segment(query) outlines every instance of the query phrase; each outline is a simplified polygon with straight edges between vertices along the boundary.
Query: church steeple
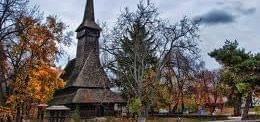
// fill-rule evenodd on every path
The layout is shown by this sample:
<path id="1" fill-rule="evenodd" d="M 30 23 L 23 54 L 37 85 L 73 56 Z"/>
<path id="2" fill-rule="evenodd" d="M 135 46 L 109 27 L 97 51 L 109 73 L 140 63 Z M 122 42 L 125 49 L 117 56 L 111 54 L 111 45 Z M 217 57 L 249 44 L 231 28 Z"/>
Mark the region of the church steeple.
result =
<path id="1" fill-rule="evenodd" d="M 93 0 L 88 0 L 86 4 L 86 6 L 84 14 L 83 22 L 88 20 L 89 21 L 94 21 L 95 22 L 94 7 L 94 5 Z"/>
<path id="2" fill-rule="evenodd" d="M 80 25 L 76 31 L 78 41 L 76 58 L 70 61 L 66 67 L 65 72 L 62 76 L 63 80 L 66 81 L 66 85 L 64 89 L 59 90 L 55 92 L 54 98 L 51 102 L 52 105 L 64 105 L 68 107 L 73 111 L 79 105 L 79 112 L 84 114 L 80 114 L 80 118 L 91 118 L 97 116 L 110 115 L 111 113 L 115 113 L 114 108 L 115 104 L 122 106 L 126 104 L 126 101 L 118 94 L 113 93 L 110 89 L 110 82 L 100 62 L 99 44 L 99 40 L 101 28 L 95 23 L 94 10 L 93 0 L 87 0 L 86 9 L 84 15 L 83 21 Z"/>
<path id="3" fill-rule="evenodd" d="M 76 32 L 78 32 L 83 29 L 86 28 L 95 29 L 100 31 L 101 29 L 98 24 L 97 25 L 95 21 L 94 8 L 94 1 L 92 0 L 87 0 L 85 9 L 83 21 L 77 29 Z"/>

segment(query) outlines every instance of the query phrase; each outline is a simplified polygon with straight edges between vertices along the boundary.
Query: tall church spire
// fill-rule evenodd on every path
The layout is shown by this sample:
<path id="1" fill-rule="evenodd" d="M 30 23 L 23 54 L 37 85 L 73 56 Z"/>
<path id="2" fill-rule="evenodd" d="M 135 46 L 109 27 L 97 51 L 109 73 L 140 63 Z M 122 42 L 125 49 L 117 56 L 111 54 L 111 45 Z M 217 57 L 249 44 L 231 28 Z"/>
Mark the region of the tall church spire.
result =
<path id="1" fill-rule="evenodd" d="M 99 44 L 99 40 L 101 28 L 95 23 L 94 10 L 93 0 L 87 0 L 86 9 L 84 15 L 83 21 L 80 25 L 76 31 L 78 41 L 76 58 L 70 61 L 64 70 L 66 71 L 62 76 L 62 80 L 66 81 L 66 85 L 64 89 L 59 90 L 55 92 L 54 98 L 50 104 L 55 105 L 64 105 L 68 107 L 73 111 L 79 105 L 79 112 L 84 114 L 80 114 L 80 118 L 90 118 L 98 116 L 110 115 L 111 113 L 115 113 L 114 108 L 115 105 L 123 106 L 127 103 L 120 95 L 115 93 L 110 90 L 110 82 L 100 62 Z"/>
<path id="2" fill-rule="evenodd" d="M 98 24 L 97 25 L 95 21 L 94 8 L 94 4 L 93 0 L 87 0 L 85 9 L 83 21 L 79 27 L 77 28 L 76 32 L 77 32 L 83 29 L 84 28 L 89 28 L 98 30 L 102 30 L 101 29 Z"/>
<path id="3" fill-rule="evenodd" d="M 94 5 L 93 0 L 87 0 L 85 11 L 84 15 L 83 22 L 86 21 L 94 21 L 95 22 L 94 7 Z"/>

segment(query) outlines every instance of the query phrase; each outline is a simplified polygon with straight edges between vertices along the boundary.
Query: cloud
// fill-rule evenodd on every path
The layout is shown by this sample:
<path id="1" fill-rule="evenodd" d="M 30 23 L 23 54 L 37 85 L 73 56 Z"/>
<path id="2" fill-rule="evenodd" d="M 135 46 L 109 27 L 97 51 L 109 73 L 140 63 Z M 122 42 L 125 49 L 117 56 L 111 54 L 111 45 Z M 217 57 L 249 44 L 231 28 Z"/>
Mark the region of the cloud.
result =
<path id="1" fill-rule="evenodd" d="M 194 20 L 195 22 L 199 22 L 201 24 L 206 24 L 210 25 L 221 24 L 231 23 L 235 21 L 236 17 L 230 13 L 226 11 L 220 10 L 212 10 L 202 15 L 195 17 Z"/>
<path id="2" fill-rule="evenodd" d="M 231 1 L 227 2 L 217 2 L 216 4 L 224 10 L 231 11 L 234 13 L 236 13 L 240 15 L 245 15 L 254 14 L 256 11 L 256 7 L 252 7 L 252 5 L 247 5 L 241 1 Z"/>
<path id="3" fill-rule="evenodd" d="M 198 15 L 200 16 L 195 16 L 194 20 L 195 22 L 199 22 L 201 24 L 211 25 L 222 24 L 229 24 L 240 20 L 237 20 L 244 16 L 248 16 L 256 13 L 256 7 L 251 5 L 248 5 L 240 1 L 232 1 L 226 2 L 220 1 L 215 3 L 217 6 L 214 7 L 216 8 L 210 9 L 203 14 Z"/>
<path id="4" fill-rule="evenodd" d="M 244 9 L 240 8 L 242 9 L 239 9 L 240 12 L 245 15 L 254 14 L 256 12 L 256 8 L 252 8 Z"/>

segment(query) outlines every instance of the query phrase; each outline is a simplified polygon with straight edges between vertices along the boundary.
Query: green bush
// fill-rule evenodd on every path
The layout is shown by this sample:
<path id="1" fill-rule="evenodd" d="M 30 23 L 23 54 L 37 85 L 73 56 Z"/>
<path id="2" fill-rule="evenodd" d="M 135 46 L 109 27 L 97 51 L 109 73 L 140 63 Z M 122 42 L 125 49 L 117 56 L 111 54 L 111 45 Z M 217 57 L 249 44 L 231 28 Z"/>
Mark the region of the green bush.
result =
<path id="1" fill-rule="evenodd" d="M 257 115 L 260 115 L 260 106 L 255 106 L 257 107 L 254 107 L 253 111 L 254 109 L 254 113 L 255 111 Z"/>
<path id="2" fill-rule="evenodd" d="M 76 106 L 76 109 L 73 111 L 72 118 L 74 121 L 75 122 L 80 122 L 80 110 L 79 106 Z"/>
<path id="3" fill-rule="evenodd" d="M 139 116 L 141 114 L 140 110 L 142 106 L 142 102 L 141 102 L 140 98 L 136 98 L 131 100 L 130 101 L 128 105 L 129 109 L 129 113 L 130 112 Z"/>

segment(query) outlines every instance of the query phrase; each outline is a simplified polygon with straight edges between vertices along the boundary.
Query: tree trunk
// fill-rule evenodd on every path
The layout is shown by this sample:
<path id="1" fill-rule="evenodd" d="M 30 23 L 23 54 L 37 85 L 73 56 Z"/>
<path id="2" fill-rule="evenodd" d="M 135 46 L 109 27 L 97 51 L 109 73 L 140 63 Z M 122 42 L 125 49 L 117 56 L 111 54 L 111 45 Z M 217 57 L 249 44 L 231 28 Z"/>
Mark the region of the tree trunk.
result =
<path id="1" fill-rule="evenodd" d="M 236 94 L 234 101 L 234 116 L 241 116 L 241 112 L 242 98 L 242 94 L 238 93 L 239 94 Z"/>
<path id="2" fill-rule="evenodd" d="M 184 95 L 182 89 L 181 92 L 181 112 L 183 115 L 185 107 L 184 102 Z"/>
<path id="3" fill-rule="evenodd" d="M 172 109 L 171 110 L 171 105 L 168 105 L 168 111 L 167 115 L 169 115 L 170 114 Z"/>
<path id="4" fill-rule="evenodd" d="M 21 122 L 21 111 L 20 107 L 17 107 L 16 112 L 16 122 Z"/>
<path id="5" fill-rule="evenodd" d="M 181 110 L 182 115 L 185 111 L 185 106 L 183 101 L 182 100 L 181 109 Z"/>
<path id="6" fill-rule="evenodd" d="M 16 122 L 22 122 L 24 118 L 23 119 L 24 115 L 25 109 L 24 111 L 25 107 L 24 109 L 24 103 L 20 103 L 17 108 L 16 111 L 17 109 L 16 114 Z"/>
<path id="7" fill-rule="evenodd" d="M 250 91 L 247 96 L 246 99 L 246 101 L 244 109 L 242 115 L 242 120 L 246 120 L 248 118 L 248 114 L 250 106 L 252 96 L 252 92 Z"/>
<path id="8" fill-rule="evenodd" d="M 2 82 L 0 78 L 0 105 L 2 105 L 3 107 L 4 103 L 4 94 L 3 91 L 4 93 L 2 86 Z M 1 76 L 1 75 L 0 74 L 0 76 Z"/>
<path id="9" fill-rule="evenodd" d="M 176 113 L 178 106 L 179 102 L 177 102 L 174 106 L 172 110 L 173 113 Z"/>
<path id="10" fill-rule="evenodd" d="M 145 104 L 144 117 L 147 118 L 149 116 L 150 104 L 146 105 Z"/>

